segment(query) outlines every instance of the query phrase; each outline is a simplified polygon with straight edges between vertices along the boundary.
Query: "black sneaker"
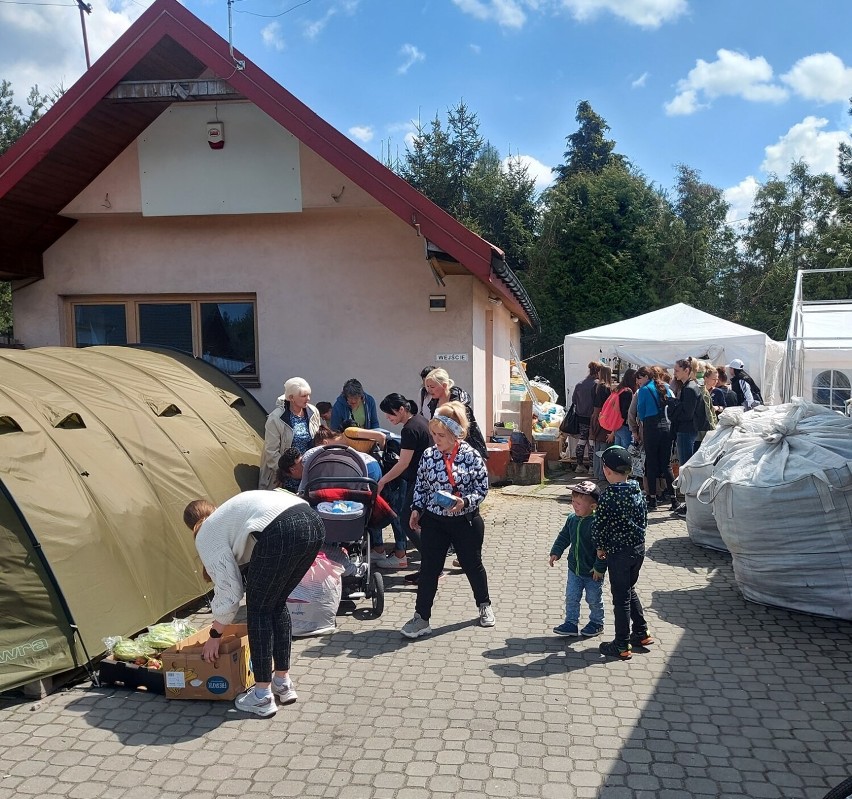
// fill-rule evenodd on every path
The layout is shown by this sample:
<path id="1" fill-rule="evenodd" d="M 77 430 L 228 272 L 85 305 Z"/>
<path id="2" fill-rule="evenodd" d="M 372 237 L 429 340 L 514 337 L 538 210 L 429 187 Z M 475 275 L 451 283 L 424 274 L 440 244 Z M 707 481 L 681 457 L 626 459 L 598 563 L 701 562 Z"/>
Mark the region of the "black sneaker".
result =
<path id="1" fill-rule="evenodd" d="M 674 511 L 677 515 L 682 516 L 687 516 L 687 504 L 684 502 L 679 505 Z"/>
<path id="2" fill-rule="evenodd" d="M 604 655 L 617 658 L 624 660 L 629 660 L 632 656 L 631 647 L 630 643 L 622 644 L 616 641 L 601 643 L 598 650 Z"/>
<path id="3" fill-rule="evenodd" d="M 655 639 L 646 631 L 643 633 L 632 633 L 630 637 L 630 645 L 637 646 L 646 647 L 655 643 Z"/>
<path id="4" fill-rule="evenodd" d="M 418 583 L 420 573 L 421 572 L 417 571 L 404 576 L 404 582 L 415 585 Z"/>
<path id="5" fill-rule="evenodd" d="M 656 510 L 658 506 L 657 503 L 657 499 L 654 497 L 646 497 L 646 506 L 648 511 Z"/>

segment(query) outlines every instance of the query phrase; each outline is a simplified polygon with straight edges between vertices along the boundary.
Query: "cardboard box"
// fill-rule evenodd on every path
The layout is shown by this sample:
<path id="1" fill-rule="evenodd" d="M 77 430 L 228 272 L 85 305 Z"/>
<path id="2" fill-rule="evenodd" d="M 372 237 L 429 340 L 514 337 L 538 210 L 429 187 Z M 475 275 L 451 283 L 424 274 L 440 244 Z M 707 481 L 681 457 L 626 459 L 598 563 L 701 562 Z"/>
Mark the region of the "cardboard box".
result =
<path id="1" fill-rule="evenodd" d="M 210 626 L 205 628 L 162 653 L 163 668 L 162 672 L 165 684 L 165 696 L 170 699 L 232 700 L 254 684 L 246 625 L 229 625 L 224 629 L 221 640 L 218 659 L 210 664 L 202 659 L 202 647 L 209 637 Z"/>

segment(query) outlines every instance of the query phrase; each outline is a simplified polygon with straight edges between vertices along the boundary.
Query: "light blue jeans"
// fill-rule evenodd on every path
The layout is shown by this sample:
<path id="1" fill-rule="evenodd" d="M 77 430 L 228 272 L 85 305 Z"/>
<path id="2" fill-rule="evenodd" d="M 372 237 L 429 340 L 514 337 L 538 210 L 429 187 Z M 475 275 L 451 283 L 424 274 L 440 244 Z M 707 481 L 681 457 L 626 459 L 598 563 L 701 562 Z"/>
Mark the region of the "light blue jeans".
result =
<path id="1" fill-rule="evenodd" d="M 627 449 L 632 442 L 632 434 L 629 427 L 626 424 L 615 431 L 615 444 L 624 448 Z"/>
<path id="2" fill-rule="evenodd" d="M 579 621 L 581 599 L 585 591 L 586 600 L 590 610 L 590 624 L 603 627 L 604 621 L 604 608 L 602 596 L 603 580 L 595 581 L 592 576 L 584 577 L 579 576 L 569 569 L 566 587 L 566 614 L 565 623 L 571 625 L 578 625 Z"/>
<path id="3" fill-rule="evenodd" d="M 394 534 L 394 550 L 406 552 L 407 542 L 407 519 L 403 518 L 407 487 L 407 482 L 400 478 L 395 485 L 388 486 L 385 490 L 385 498 L 397 515 L 390 523 Z M 371 544 L 375 547 L 383 546 L 383 529 L 370 527 Z"/>

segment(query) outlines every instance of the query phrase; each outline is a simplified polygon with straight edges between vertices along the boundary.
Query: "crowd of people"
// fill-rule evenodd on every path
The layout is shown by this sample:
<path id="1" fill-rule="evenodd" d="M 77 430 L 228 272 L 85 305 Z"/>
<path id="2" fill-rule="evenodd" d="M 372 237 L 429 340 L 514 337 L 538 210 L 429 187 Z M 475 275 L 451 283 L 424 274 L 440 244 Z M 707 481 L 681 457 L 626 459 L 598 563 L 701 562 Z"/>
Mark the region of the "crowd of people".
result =
<path id="1" fill-rule="evenodd" d="M 302 377 L 289 378 L 266 423 L 258 490 L 243 492 L 217 508 L 206 500 L 196 500 L 186 507 L 183 520 L 193 532 L 206 577 L 214 586 L 212 634 L 204 649 L 204 658 L 214 660 L 218 653 L 218 640 L 245 595 L 248 633 L 256 679 L 255 687 L 236 698 L 236 708 L 260 716 L 272 716 L 279 705 L 297 700 L 289 673 L 292 630 L 286 599 L 310 567 L 324 539 L 322 519 L 306 500 L 306 476 L 312 460 L 328 447 L 345 445 L 358 451 L 367 475 L 393 510 L 393 551 L 386 552 L 382 528 L 369 528 L 371 567 L 388 570 L 407 569 L 409 543 L 420 551 L 420 569 L 404 578 L 418 587 L 414 617 L 401 628 L 401 635 L 414 639 L 431 633 L 429 617 L 447 555 L 453 552 L 470 585 L 482 627 L 495 626 L 496 620 L 490 601 L 486 571 L 482 561 L 484 523 L 478 508 L 488 492 L 487 449 L 467 392 L 455 385 L 445 369 L 429 366 L 421 371 L 422 390 L 419 404 L 398 393 L 387 394 L 378 405 L 357 379 L 347 380 L 335 402 L 311 404 L 311 387 Z M 390 425 L 401 426 L 398 457 L 389 466 L 374 456 L 387 446 L 378 408 Z M 244 585 L 241 566 L 249 569 Z"/>
<path id="2" fill-rule="evenodd" d="M 235 701 L 239 710 L 266 717 L 298 697 L 289 674 L 292 632 L 287 598 L 312 564 L 325 538 L 323 521 L 306 499 L 306 469 L 325 447 L 344 445 L 358 449 L 366 474 L 395 511 L 393 551 L 386 552 L 382 529 L 370 529 L 370 565 L 387 570 L 408 568 L 407 550 L 411 544 L 420 551 L 420 569 L 404 578 L 418 587 L 414 615 L 399 631 L 412 640 L 431 633 L 430 616 L 446 558 L 453 550 L 469 583 L 482 627 L 496 625 L 482 553 L 485 526 L 479 509 L 488 492 L 487 448 L 466 392 L 455 385 L 443 368 L 427 367 L 422 370 L 419 404 L 399 393 L 388 394 L 378 405 L 357 379 L 347 380 L 334 403 L 311 404 L 311 386 L 299 376 L 289 379 L 266 423 L 258 491 L 245 491 L 217 507 L 205 500 L 194 500 L 184 510 L 184 522 L 192 530 L 206 578 L 213 583 L 213 625 L 202 655 L 211 662 L 218 656 L 219 640 L 245 595 L 248 633 L 257 683 Z M 667 498 L 678 511 L 671 466 L 673 445 L 680 465 L 687 462 L 707 432 L 716 426 L 718 415 L 736 404 L 748 409 L 761 402 L 760 390 L 738 359 L 722 369 L 689 357 L 675 362 L 673 377 L 658 365 L 626 370 L 614 386 L 610 366 L 592 361 L 587 376 L 573 389 L 572 404 L 577 423 L 574 469 L 581 474 L 590 471 L 598 481 L 584 480 L 572 487 L 572 512 L 552 547 L 549 560 L 551 566 L 568 550 L 565 621 L 553 629 L 558 636 L 599 636 L 604 630 L 603 581 L 608 571 L 614 613 L 615 639 L 599 645 L 603 655 L 629 660 L 633 647 L 653 644 L 635 587 L 644 558 L 647 513 Z M 401 426 L 398 458 L 380 462 L 369 450 L 388 447 L 378 408 L 390 425 Z M 638 453 L 644 456 L 644 490 L 631 476 Z M 579 627 L 580 605 L 583 594 L 591 610 L 587 625 Z M 240 569 L 250 566 L 245 582 Z"/>

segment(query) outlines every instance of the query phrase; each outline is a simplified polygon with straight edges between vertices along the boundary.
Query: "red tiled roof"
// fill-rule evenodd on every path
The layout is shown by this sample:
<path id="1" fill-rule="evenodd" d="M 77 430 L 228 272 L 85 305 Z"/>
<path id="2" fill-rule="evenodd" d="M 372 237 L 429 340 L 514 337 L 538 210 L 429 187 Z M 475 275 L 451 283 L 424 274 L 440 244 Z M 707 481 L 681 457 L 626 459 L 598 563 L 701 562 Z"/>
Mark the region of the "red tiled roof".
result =
<path id="1" fill-rule="evenodd" d="M 230 85 L 406 223 L 411 225 L 503 298 L 507 306 L 528 324 L 532 320 L 517 293 L 492 272 L 492 258 L 502 259 L 504 253 L 468 229 L 321 118 L 246 58 L 244 70 L 235 70 L 228 43 L 175 0 L 157 0 L 0 160 L 0 279 L 42 277 L 42 253 L 76 223 L 58 213 L 173 102 L 118 103 L 104 98 L 120 81 L 193 79 L 208 70 L 226 78 Z"/>

